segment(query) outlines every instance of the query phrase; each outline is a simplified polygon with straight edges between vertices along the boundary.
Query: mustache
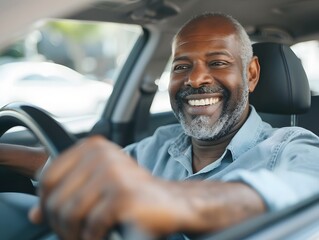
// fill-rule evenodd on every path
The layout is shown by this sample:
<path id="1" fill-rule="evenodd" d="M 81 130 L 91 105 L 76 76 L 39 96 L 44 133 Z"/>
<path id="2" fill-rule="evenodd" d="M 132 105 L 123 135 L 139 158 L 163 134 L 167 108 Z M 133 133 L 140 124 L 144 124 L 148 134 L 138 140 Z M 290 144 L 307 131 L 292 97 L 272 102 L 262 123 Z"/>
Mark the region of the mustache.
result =
<path id="1" fill-rule="evenodd" d="M 220 93 L 225 97 L 223 98 L 228 98 L 229 94 L 227 90 L 224 88 L 220 86 L 213 86 L 211 87 L 207 86 L 203 86 L 199 88 L 193 88 L 189 86 L 186 86 L 182 88 L 176 93 L 175 99 L 178 101 L 181 101 L 187 97 L 187 96 L 195 94 L 215 93 Z"/>

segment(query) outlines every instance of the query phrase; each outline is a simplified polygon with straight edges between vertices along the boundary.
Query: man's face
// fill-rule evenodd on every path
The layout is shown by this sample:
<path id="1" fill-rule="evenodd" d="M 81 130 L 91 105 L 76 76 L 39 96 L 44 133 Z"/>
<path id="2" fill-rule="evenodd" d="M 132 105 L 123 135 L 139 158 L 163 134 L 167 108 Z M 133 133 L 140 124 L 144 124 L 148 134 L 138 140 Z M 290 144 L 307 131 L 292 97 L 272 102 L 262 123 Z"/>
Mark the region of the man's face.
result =
<path id="1" fill-rule="evenodd" d="M 218 24 L 214 28 L 205 22 L 185 28 L 176 38 L 173 44 L 173 59 L 169 89 L 171 105 L 175 114 L 181 123 L 186 133 L 194 138 L 202 140 L 216 140 L 226 135 L 231 131 L 233 127 L 245 117 L 243 111 L 248 109 L 248 85 L 247 80 L 243 71 L 242 62 L 240 56 L 240 47 L 232 26 Z"/>

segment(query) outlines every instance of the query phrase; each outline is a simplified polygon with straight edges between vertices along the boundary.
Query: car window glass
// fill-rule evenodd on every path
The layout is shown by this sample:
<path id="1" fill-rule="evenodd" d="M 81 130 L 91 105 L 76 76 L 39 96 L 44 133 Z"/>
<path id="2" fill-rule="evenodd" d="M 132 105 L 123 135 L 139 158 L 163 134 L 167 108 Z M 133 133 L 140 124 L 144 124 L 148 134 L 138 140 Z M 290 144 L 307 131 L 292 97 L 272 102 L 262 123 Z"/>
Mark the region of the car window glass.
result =
<path id="1" fill-rule="evenodd" d="M 164 112 L 172 111 L 168 92 L 168 88 L 170 76 L 171 59 L 170 58 L 160 78 L 155 80 L 155 84 L 158 86 L 158 90 L 155 95 L 150 109 L 150 113 L 152 114 Z"/>
<path id="2" fill-rule="evenodd" d="M 23 37 L 0 52 L 0 106 L 16 101 L 24 101 L 38 106 L 48 111 L 63 122 L 76 118 L 89 118 L 87 128 L 91 128 L 101 114 L 112 92 L 115 81 L 132 49 L 137 40 L 143 31 L 140 26 L 123 24 L 90 22 L 67 20 L 49 20 L 39 22 Z"/>
<path id="3" fill-rule="evenodd" d="M 310 88 L 312 92 L 313 95 L 319 95 L 319 70 L 318 66 L 319 62 L 319 41 L 313 40 L 315 41 L 309 41 L 303 42 L 296 44 L 291 47 L 292 49 L 295 53 L 301 60 L 309 81 Z"/>

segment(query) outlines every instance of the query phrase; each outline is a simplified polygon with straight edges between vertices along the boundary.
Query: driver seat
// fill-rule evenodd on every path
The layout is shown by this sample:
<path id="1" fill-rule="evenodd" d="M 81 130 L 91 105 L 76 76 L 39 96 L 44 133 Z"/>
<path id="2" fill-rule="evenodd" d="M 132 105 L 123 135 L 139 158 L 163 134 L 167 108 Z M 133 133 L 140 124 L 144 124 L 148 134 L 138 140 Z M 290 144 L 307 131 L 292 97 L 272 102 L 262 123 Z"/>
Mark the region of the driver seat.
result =
<path id="1" fill-rule="evenodd" d="M 263 42 L 253 44 L 253 54 L 258 57 L 261 68 L 260 77 L 259 81 L 254 92 L 251 93 L 249 98 L 250 102 L 256 109 L 264 121 L 270 123 L 273 127 L 294 126 L 298 125 L 297 119 L 297 115 L 305 113 L 311 108 L 311 94 L 307 77 L 301 62 L 289 46 L 278 43 Z"/>

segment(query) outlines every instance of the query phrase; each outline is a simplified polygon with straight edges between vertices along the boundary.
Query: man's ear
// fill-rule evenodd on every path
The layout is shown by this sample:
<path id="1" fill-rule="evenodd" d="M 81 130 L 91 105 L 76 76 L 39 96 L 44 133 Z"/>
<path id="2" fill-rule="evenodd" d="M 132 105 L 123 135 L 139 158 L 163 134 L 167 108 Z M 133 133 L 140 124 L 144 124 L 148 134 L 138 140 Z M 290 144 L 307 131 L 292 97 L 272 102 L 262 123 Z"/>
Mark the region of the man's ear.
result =
<path id="1" fill-rule="evenodd" d="M 258 59 L 258 57 L 254 56 L 253 56 L 250 62 L 247 70 L 248 78 L 248 82 L 249 92 L 253 92 L 259 80 L 260 72 L 260 67 Z"/>

